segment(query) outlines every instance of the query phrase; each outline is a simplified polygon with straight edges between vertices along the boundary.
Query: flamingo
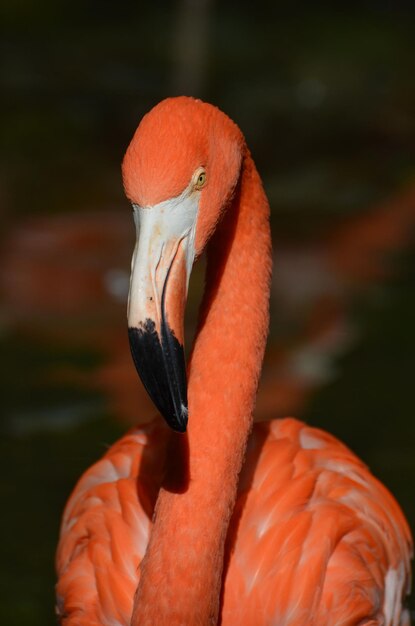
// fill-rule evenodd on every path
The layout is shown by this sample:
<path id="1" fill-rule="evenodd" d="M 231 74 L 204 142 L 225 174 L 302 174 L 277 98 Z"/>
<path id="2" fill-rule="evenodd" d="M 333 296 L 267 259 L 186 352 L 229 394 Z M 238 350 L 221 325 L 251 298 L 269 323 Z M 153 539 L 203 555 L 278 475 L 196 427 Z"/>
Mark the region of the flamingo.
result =
<path id="1" fill-rule="evenodd" d="M 331 435 L 291 418 L 253 424 L 252 415 L 268 330 L 271 253 L 268 200 L 240 128 L 216 107 L 190 97 L 166 98 L 143 117 L 122 161 L 125 192 L 132 204 L 138 239 L 133 255 L 128 310 L 129 341 L 135 366 L 161 417 L 124 435 L 82 476 L 69 499 L 63 515 L 57 558 L 57 613 L 64 626 L 167 625 L 317 626 L 364 625 L 402 626 L 409 624 L 409 613 L 403 604 L 409 588 L 412 541 L 407 522 L 394 498 L 351 451 Z M 183 342 L 183 319 L 189 276 L 194 261 L 206 248 L 208 257 L 205 289 L 198 328 L 186 373 Z"/>

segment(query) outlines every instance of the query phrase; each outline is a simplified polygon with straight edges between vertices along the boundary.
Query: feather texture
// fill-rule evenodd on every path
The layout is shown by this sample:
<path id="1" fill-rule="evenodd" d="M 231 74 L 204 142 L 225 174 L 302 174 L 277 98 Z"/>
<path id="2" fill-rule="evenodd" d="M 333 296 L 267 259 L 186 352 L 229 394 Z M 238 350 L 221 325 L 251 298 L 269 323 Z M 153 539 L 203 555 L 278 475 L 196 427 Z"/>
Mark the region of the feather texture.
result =
<path id="1" fill-rule="evenodd" d="M 411 542 L 409 530 L 400 508 L 387 490 L 349 449 L 331 435 L 292 419 L 255 424 L 249 443 L 240 481 L 237 500 L 227 538 L 221 625 L 330 626 L 365 624 L 403 626 L 408 618 L 402 603 L 409 589 Z M 108 450 L 104 457 L 87 471 L 76 486 L 64 513 L 57 563 L 60 579 L 58 587 L 58 611 L 65 626 L 85 625 L 126 626 L 130 624 L 134 593 L 139 579 L 139 568 L 149 537 L 155 500 L 161 482 L 163 454 L 167 439 L 167 430 L 157 421 L 148 426 L 133 430 Z M 183 583 L 191 586 L 192 571 Z"/>

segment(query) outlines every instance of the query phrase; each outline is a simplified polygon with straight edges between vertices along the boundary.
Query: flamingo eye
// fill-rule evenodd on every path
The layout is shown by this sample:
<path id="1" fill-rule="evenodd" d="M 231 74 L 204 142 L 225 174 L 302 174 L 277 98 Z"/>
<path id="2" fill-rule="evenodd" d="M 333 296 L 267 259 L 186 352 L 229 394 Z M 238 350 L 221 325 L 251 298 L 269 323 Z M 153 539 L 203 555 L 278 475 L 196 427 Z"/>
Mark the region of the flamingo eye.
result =
<path id="1" fill-rule="evenodd" d="M 195 189 L 198 190 L 204 187 L 204 186 L 206 182 L 206 173 L 203 169 L 197 173 L 197 174 L 195 178 Z"/>

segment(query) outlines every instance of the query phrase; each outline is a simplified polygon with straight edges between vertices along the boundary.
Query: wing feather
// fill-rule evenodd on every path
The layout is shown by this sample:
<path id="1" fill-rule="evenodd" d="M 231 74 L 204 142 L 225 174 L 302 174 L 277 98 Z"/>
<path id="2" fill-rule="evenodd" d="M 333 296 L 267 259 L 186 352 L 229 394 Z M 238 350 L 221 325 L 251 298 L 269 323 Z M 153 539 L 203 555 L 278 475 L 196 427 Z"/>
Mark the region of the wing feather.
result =
<path id="1" fill-rule="evenodd" d="M 103 458 L 86 471 L 74 489 L 64 512 L 57 555 L 57 568 L 59 579 L 57 587 L 57 611 L 64 626 L 103 626 L 118 626 L 129 624 L 133 599 L 139 577 L 139 566 L 147 545 L 151 524 L 151 518 L 161 477 L 161 466 L 165 441 L 165 429 L 155 423 L 130 432 L 107 451 Z"/>
<path id="2" fill-rule="evenodd" d="M 412 546 L 409 528 L 397 503 L 388 491 L 347 447 L 325 432 L 307 426 L 292 418 L 256 425 L 248 448 L 246 461 L 240 483 L 240 493 L 229 534 L 227 548 L 228 552 L 224 586 L 222 626 L 239 623 L 248 626 L 261 624 L 272 626 L 344 626 L 367 625 L 398 626 L 405 624 L 408 617 L 403 604 L 409 585 Z M 241 594 L 247 599 L 241 603 Z"/>

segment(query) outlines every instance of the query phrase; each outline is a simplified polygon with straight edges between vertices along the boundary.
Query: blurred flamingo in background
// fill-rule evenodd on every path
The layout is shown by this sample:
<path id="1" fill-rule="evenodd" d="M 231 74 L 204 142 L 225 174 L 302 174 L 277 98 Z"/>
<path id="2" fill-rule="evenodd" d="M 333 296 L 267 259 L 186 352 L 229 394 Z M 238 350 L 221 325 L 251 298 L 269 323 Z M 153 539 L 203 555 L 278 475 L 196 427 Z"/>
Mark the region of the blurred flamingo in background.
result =
<path id="1" fill-rule="evenodd" d="M 253 410 L 267 335 L 271 256 L 268 203 L 244 138 L 235 124 L 215 107 L 189 98 L 164 100 L 143 119 L 127 151 L 123 166 L 125 190 L 133 205 L 138 237 L 133 258 L 128 313 L 131 352 L 144 385 L 173 433 L 159 419 L 126 435 L 83 475 L 65 508 L 57 557 L 58 580 L 57 591 L 58 612 L 64 625 L 137 624 L 230 624 L 327 625 L 342 624 L 401 625 L 410 623 L 403 602 L 408 590 L 411 539 L 407 524 L 395 500 L 355 455 L 333 437 L 290 418 L 252 425 Z M 183 346 L 183 315 L 188 281 L 194 257 L 208 247 L 207 279 L 198 329 L 186 379 Z"/>

